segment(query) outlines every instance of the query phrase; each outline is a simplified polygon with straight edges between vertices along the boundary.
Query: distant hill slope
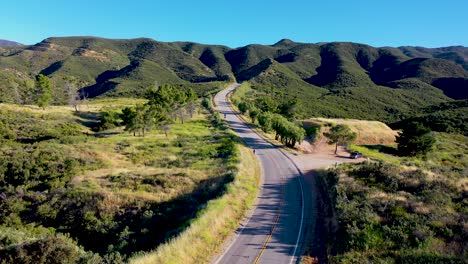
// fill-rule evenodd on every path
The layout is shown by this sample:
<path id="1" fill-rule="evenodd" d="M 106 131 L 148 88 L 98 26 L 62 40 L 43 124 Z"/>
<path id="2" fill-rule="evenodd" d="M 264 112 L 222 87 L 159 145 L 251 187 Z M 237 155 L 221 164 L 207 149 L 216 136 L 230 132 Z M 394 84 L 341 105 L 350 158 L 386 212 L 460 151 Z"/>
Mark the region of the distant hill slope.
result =
<path id="1" fill-rule="evenodd" d="M 219 45 L 210 45 L 188 42 L 161 42 L 145 38 L 121 40 L 92 37 L 63 37 L 47 39 L 33 46 L 0 47 L 0 91 L 0 101 L 15 101 L 27 90 L 36 74 L 41 73 L 49 76 L 54 84 L 55 103 L 66 102 L 65 79 L 74 81 L 76 87 L 82 89 L 92 97 L 103 95 L 122 96 L 137 96 L 142 94 L 144 89 L 156 81 L 185 84 L 195 87 L 205 87 L 208 81 L 249 81 L 254 85 L 278 89 L 284 96 L 297 97 L 306 104 L 315 103 L 321 111 L 315 113 L 343 116 L 347 111 L 340 102 L 350 103 L 362 111 L 380 111 L 374 118 L 379 118 L 387 112 L 406 112 L 455 99 L 468 99 L 468 48 L 460 46 L 431 49 L 419 47 L 377 48 L 361 44 L 342 42 L 312 44 L 295 42 L 285 39 L 273 45 L 250 45 L 234 49 Z"/>
<path id="2" fill-rule="evenodd" d="M 7 46 L 21 46 L 22 44 L 17 42 L 6 40 L 0 39 L 0 47 Z"/>
<path id="3" fill-rule="evenodd" d="M 424 109 L 422 111 L 419 115 L 393 124 L 392 127 L 399 129 L 403 127 L 408 123 L 414 121 L 419 122 L 430 128 L 434 131 L 463 134 L 468 137 L 468 100 L 462 100 L 458 101 L 450 102 L 431 106 Z"/>

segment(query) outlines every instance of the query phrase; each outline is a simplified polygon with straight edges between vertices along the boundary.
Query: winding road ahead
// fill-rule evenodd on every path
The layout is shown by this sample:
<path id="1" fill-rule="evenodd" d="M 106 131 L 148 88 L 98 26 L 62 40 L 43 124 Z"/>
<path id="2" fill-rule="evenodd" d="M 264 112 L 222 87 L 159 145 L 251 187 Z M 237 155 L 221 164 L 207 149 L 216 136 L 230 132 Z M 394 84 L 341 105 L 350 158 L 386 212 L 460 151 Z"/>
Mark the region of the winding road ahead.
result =
<path id="1" fill-rule="evenodd" d="M 251 216 L 240 226 L 231 242 L 220 257 L 214 263 L 297 263 L 304 248 L 304 242 L 309 211 L 310 193 L 305 190 L 304 183 L 299 171 L 289 157 L 290 153 L 285 153 L 265 140 L 249 128 L 247 124 L 241 120 L 231 108 L 226 96 L 240 85 L 236 84 L 218 93 L 214 99 L 217 108 L 227 121 L 231 127 L 245 142 L 248 146 L 255 150 L 256 155 L 260 161 L 263 173 L 263 179 L 260 192 Z"/>

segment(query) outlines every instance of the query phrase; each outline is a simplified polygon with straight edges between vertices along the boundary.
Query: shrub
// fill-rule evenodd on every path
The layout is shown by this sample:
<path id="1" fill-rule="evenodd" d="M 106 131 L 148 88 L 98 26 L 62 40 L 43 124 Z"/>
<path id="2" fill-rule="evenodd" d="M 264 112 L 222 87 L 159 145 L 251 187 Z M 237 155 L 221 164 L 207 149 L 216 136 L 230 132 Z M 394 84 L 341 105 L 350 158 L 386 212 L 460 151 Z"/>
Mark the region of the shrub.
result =
<path id="1" fill-rule="evenodd" d="M 52 236 L 37 240 L 12 246 L 5 249 L 0 249 L 0 259 L 2 259 L 2 263 L 12 263 L 37 264 L 48 263 L 52 264 L 57 263 L 57 264 L 76 263 L 82 256 L 84 252 L 69 238 L 62 236 Z"/>
<path id="2" fill-rule="evenodd" d="M 119 113 L 118 113 L 114 111 L 108 111 L 101 113 L 100 120 L 98 125 L 96 129 L 98 130 L 96 131 L 102 131 L 114 128 L 120 125 L 120 118 Z"/>

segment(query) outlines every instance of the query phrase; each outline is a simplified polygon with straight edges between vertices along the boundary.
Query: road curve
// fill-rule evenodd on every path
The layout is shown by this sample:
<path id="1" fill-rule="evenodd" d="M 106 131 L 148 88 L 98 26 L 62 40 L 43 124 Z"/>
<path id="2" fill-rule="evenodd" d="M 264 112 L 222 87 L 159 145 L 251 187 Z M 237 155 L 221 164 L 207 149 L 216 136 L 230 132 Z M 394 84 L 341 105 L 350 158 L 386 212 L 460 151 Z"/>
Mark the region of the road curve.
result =
<path id="1" fill-rule="evenodd" d="M 251 216 L 240 226 L 231 242 L 222 254 L 213 263 L 297 263 L 304 248 L 304 243 L 309 209 L 307 193 L 304 189 L 300 173 L 288 156 L 288 153 L 284 153 L 278 148 L 269 143 L 249 128 L 247 124 L 239 118 L 231 108 L 226 96 L 240 85 L 236 84 L 218 93 L 214 98 L 215 106 L 231 127 L 246 144 L 253 149 L 261 164 L 263 176 L 260 192 Z"/>

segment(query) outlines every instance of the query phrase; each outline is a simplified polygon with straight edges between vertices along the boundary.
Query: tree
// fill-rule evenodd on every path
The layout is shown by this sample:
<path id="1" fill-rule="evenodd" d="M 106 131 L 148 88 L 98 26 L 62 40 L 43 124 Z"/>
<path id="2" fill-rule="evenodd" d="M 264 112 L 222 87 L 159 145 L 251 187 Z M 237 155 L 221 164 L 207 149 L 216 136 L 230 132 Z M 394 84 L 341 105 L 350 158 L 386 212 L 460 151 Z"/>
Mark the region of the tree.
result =
<path id="1" fill-rule="evenodd" d="M 167 132 L 171 129 L 170 125 L 166 123 L 166 124 L 161 125 L 160 128 L 160 129 L 164 131 L 166 137 L 168 136 Z"/>
<path id="2" fill-rule="evenodd" d="M 399 134 L 396 139 L 398 146 L 398 151 L 400 155 L 407 156 L 425 155 L 431 150 L 436 140 L 433 135 L 431 130 L 420 123 L 416 122 L 412 122 L 405 125 Z"/>
<path id="3" fill-rule="evenodd" d="M 197 112 L 197 103 L 196 105 L 195 101 L 191 101 L 187 106 L 187 110 L 190 115 L 190 118 L 194 118 L 193 117 Z"/>
<path id="4" fill-rule="evenodd" d="M 264 132 L 269 132 L 272 130 L 273 120 L 273 114 L 269 112 L 261 112 L 258 117 L 258 122 L 261 128 Z"/>
<path id="5" fill-rule="evenodd" d="M 66 80 L 65 84 L 67 92 L 69 99 L 68 101 L 70 106 L 74 108 L 76 112 L 79 112 L 78 107 L 80 104 L 81 97 L 79 92 L 77 91 L 72 82 L 73 81 L 67 80 Z"/>
<path id="6" fill-rule="evenodd" d="M 272 97 L 268 96 L 265 96 L 261 97 L 256 100 L 256 104 L 262 112 L 269 112 L 273 113 L 277 112 L 278 108 L 278 102 L 273 99 Z"/>
<path id="7" fill-rule="evenodd" d="M 36 76 L 36 84 L 37 94 L 38 96 L 36 102 L 38 106 L 44 109 L 49 104 L 52 99 L 51 89 L 51 85 L 50 81 L 48 77 L 42 74 L 40 74 Z"/>
<path id="8" fill-rule="evenodd" d="M 281 142 L 290 147 L 294 147 L 296 143 L 302 141 L 305 135 L 305 132 L 303 128 L 289 121 L 284 117 L 278 114 L 271 114 L 271 128 L 275 131 L 276 135 L 275 134 L 275 139 Z M 266 120 L 262 120 L 262 124 L 263 122 Z"/>
<path id="9" fill-rule="evenodd" d="M 251 107 L 249 110 L 249 115 L 252 121 L 252 123 L 255 123 L 259 114 L 260 114 L 259 110 L 254 107 Z"/>
<path id="10" fill-rule="evenodd" d="M 295 98 L 289 100 L 285 102 L 284 102 L 278 106 L 279 113 L 289 119 L 295 119 L 299 114 L 298 108 L 300 108 L 300 104 L 299 100 L 295 97 Z"/>
<path id="11" fill-rule="evenodd" d="M 126 107 L 122 109 L 122 113 L 120 117 L 121 117 L 123 125 L 125 126 L 125 130 L 128 131 L 132 132 L 134 136 L 136 136 L 135 134 L 137 130 L 136 118 L 137 114 L 135 108 L 130 107 Z"/>
<path id="12" fill-rule="evenodd" d="M 335 154 L 337 154 L 338 146 L 339 145 L 347 144 L 350 143 L 356 139 L 357 135 L 355 132 L 351 131 L 351 129 L 346 125 L 337 125 L 332 127 L 328 133 L 324 133 L 325 136 L 329 138 L 329 142 L 327 143 L 331 144 L 329 145 L 336 144 L 335 150 Z"/>
<path id="13" fill-rule="evenodd" d="M 139 135 L 145 136 L 145 132 L 151 130 L 153 126 L 158 124 L 166 119 L 166 115 L 164 111 L 160 105 L 151 105 L 146 104 L 142 105 L 138 105 L 132 108 L 128 107 L 122 109 L 121 119 L 126 131 L 131 131 L 135 137 L 137 131 Z"/>
<path id="14" fill-rule="evenodd" d="M 174 110 L 173 109 L 172 115 L 174 119 L 174 121 L 178 118 L 180 119 L 182 124 L 184 124 L 184 120 L 185 120 L 187 116 L 187 112 L 186 112 L 185 108 L 184 108 L 179 107 Z"/>

